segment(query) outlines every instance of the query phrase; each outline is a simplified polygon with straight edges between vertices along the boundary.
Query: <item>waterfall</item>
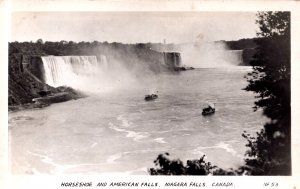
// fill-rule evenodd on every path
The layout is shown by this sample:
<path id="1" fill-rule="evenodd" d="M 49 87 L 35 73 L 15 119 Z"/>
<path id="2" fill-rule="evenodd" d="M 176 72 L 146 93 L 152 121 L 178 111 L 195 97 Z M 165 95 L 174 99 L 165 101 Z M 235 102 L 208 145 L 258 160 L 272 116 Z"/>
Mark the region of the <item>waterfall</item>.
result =
<path id="1" fill-rule="evenodd" d="M 98 73 L 101 68 L 98 63 L 96 56 L 46 56 L 42 58 L 43 64 L 45 72 L 44 78 L 46 83 L 52 86 L 56 87 L 64 85 L 70 86 L 75 88 L 79 88 L 78 85 L 81 80 L 90 76 Z M 105 61 L 106 67 L 107 67 L 106 56 L 99 61 Z"/>
<path id="2" fill-rule="evenodd" d="M 44 72 L 44 81 L 49 85 L 56 87 L 65 85 L 84 92 L 90 94 L 97 95 L 101 93 L 106 93 L 119 90 L 128 90 L 134 86 L 136 86 L 138 82 L 136 75 L 133 75 L 128 69 L 124 67 L 124 62 L 119 62 L 111 61 L 104 55 L 98 55 L 96 56 L 47 56 L 41 57 L 43 62 Z"/>
<path id="3" fill-rule="evenodd" d="M 100 61 L 101 65 L 106 72 L 108 70 L 108 66 L 107 59 L 105 55 L 100 55 Z"/>
<path id="4" fill-rule="evenodd" d="M 230 48 L 223 42 L 204 42 L 206 43 L 196 44 L 189 44 L 189 43 L 181 45 L 179 50 L 178 50 L 181 54 L 182 59 L 182 63 L 187 66 L 191 66 L 197 68 L 217 68 L 230 67 L 234 66 L 243 65 L 243 50 L 230 50 Z"/>
<path id="5" fill-rule="evenodd" d="M 174 63 L 175 67 L 178 67 L 177 63 L 178 64 L 177 62 L 177 58 L 175 53 L 172 53 L 172 55 L 174 58 Z"/>
<path id="6" fill-rule="evenodd" d="M 243 59 L 242 54 L 243 54 L 243 50 L 226 50 L 228 51 L 228 55 L 227 59 L 231 61 L 234 65 L 241 65 L 243 63 Z"/>

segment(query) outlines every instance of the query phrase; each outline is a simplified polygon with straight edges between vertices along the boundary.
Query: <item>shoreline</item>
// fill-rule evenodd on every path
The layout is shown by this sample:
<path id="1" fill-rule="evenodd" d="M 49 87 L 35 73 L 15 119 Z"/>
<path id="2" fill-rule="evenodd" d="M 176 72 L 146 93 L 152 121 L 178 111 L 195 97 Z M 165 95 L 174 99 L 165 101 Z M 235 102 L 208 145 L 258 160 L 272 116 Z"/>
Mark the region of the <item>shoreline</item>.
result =
<path id="1" fill-rule="evenodd" d="M 57 89 L 61 92 L 53 93 L 36 98 L 34 98 L 32 99 L 32 103 L 28 103 L 16 105 L 8 105 L 8 113 L 17 112 L 17 111 L 33 109 L 39 109 L 47 107 L 51 105 L 51 104 L 58 103 L 66 102 L 72 100 L 76 100 L 78 99 L 87 97 L 87 95 L 70 87 L 63 86 L 55 88 Z"/>
<path id="2" fill-rule="evenodd" d="M 50 106 L 52 104 L 48 104 L 32 103 L 28 103 L 26 104 L 18 105 L 8 106 L 8 113 L 18 112 L 19 111 L 33 109 L 39 109 Z"/>

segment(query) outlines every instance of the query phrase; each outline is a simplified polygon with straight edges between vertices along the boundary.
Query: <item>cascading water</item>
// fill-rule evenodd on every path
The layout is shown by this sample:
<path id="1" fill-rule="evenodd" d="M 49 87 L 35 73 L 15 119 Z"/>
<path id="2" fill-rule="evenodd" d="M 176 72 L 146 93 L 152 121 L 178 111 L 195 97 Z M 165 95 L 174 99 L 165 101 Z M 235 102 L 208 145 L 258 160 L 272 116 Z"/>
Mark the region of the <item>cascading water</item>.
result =
<path id="1" fill-rule="evenodd" d="M 229 50 L 225 51 L 227 52 L 227 58 L 229 62 L 230 60 L 233 64 L 234 65 L 239 65 L 243 63 L 243 57 L 242 59 L 243 50 Z"/>
<path id="2" fill-rule="evenodd" d="M 105 93 L 118 90 L 124 90 L 137 85 L 137 80 L 128 70 L 124 68 L 122 63 L 115 62 L 113 61 L 108 64 L 107 59 L 105 55 L 96 56 L 48 56 L 42 57 L 43 64 L 45 72 L 44 76 L 45 82 L 49 85 L 56 87 L 61 86 L 68 86 L 90 94 L 94 94 Z"/>
<path id="3" fill-rule="evenodd" d="M 84 78 L 97 74 L 101 68 L 97 60 L 96 56 L 46 56 L 42 57 L 45 73 L 44 77 L 46 83 L 52 86 L 56 87 L 64 85 L 70 86 L 75 88 L 79 88 L 80 81 Z M 107 61 L 103 57 L 100 61 Z M 106 62 L 103 64 L 107 64 Z"/>
<path id="4" fill-rule="evenodd" d="M 107 59 L 105 55 L 100 55 L 100 62 L 104 70 L 107 71 L 108 70 L 108 66 Z"/>

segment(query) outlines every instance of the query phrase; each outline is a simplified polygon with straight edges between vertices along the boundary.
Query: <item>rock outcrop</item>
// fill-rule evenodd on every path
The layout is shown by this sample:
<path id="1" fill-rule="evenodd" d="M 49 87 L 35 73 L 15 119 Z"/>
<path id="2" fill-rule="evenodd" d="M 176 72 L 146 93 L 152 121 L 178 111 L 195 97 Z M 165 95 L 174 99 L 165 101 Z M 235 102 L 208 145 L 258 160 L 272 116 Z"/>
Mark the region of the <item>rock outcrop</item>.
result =
<path id="1" fill-rule="evenodd" d="M 178 67 L 180 67 L 182 63 L 181 61 L 181 57 L 180 53 L 176 52 L 166 52 L 162 53 L 164 54 L 164 60 L 165 64 L 171 68 Z"/>

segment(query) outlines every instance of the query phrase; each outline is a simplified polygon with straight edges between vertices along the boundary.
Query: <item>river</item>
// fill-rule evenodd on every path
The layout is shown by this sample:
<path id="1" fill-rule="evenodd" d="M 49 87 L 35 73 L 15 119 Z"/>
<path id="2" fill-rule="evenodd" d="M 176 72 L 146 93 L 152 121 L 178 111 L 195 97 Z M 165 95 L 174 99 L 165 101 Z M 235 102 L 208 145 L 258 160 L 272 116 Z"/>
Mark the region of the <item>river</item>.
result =
<path id="1" fill-rule="evenodd" d="M 241 90 L 248 84 L 244 76 L 251 71 L 251 67 L 232 67 L 228 68 L 217 68 L 197 69 L 176 74 L 164 73 L 160 74 L 156 88 L 159 98 L 153 101 L 143 101 L 147 90 L 147 85 L 140 88 L 115 92 L 95 94 L 85 98 L 54 104 L 46 108 L 27 110 L 9 113 L 9 137 L 11 170 L 13 174 L 111 174 L 115 173 L 139 175 L 147 174 L 147 168 L 154 167 L 153 162 L 160 153 L 170 152 L 172 158 L 179 158 L 184 161 L 199 158 L 205 153 L 205 160 L 222 168 L 235 168 L 243 164 L 246 140 L 241 136 L 244 131 L 254 133 L 262 128 L 267 119 L 262 115 L 261 111 L 253 112 L 252 108 L 255 100 L 253 93 Z M 208 116 L 201 116 L 202 108 L 206 106 L 207 102 L 215 103 L 216 110 L 215 114 Z"/>

